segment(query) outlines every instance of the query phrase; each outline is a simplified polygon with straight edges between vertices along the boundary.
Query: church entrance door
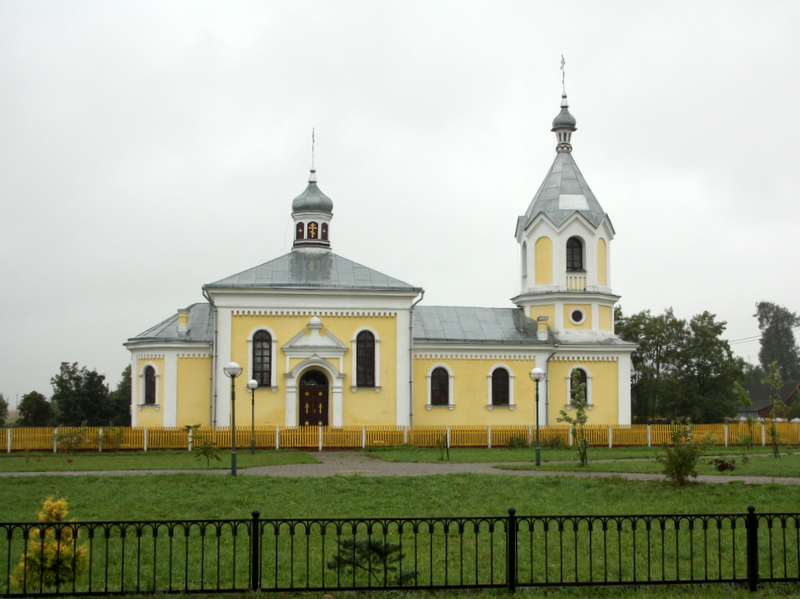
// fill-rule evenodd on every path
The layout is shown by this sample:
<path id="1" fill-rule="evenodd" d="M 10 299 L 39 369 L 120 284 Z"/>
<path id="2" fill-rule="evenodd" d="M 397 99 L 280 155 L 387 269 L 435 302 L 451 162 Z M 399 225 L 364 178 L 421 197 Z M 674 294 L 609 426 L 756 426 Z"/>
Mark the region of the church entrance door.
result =
<path id="1" fill-rule="evenodd" d="M 300 404 L 299 425 L 304 426 L 328 426 L 329 391 L 328 380 L 325 374 L 321 371 L 311 369 L 302 374 L 299 387 L 300 397 Z"/>

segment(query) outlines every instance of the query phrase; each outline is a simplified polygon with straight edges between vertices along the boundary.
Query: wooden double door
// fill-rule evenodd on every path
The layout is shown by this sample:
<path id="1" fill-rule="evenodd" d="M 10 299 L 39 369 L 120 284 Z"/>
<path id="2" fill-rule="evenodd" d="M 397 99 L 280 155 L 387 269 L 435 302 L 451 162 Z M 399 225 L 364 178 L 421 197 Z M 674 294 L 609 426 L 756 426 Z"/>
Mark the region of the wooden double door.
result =
<path id="1" fill-rule="evenodd" d="M 299 387 L 299 406 L 300 410 L 299 419 L 300 426 L 328 426 L 329 420 L 329 389 L 328 380 L 325 374 L 318 370 L 308 370 L 301 376 Z"/>

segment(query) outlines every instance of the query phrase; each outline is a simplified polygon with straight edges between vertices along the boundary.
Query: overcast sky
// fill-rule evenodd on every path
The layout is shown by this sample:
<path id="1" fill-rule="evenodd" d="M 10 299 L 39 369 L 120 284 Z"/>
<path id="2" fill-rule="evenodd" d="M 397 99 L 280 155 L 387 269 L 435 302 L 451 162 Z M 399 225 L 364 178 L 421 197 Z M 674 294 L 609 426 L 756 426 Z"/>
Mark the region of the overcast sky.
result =
<path id="1" fill-rule="evenodd" d="M 311 158 L 311 128 L 315 128 L 319 186 L 333 200 L 332 251 L 426 290 L 425 305 L 509 306 L 518 289 L 518 250 L 513 231 L 556 156 L 551 123 L 559 110 L 562 54 L 566 57 L 566 88 L 577 125 L 573 156 L 617 231 L 611 246 L 611 285 L 626 313 L 672 307 L 682 319 L 707 310 L 728 322 L 727 338 L 733 341 L 758 336 L 753 304 L 768 299 L 800 313 L 800 276 L 798 266 L 800 95 L 800 2 L 740 2 L 503 2 L 300 2 L 112 2 L 0 1 L 0 391 L 11 401 L 32 390 L 51 395 L 50 379 L 66 360 L 103 372 L 113 389 L 130 358 L 122 343 L 191 303 L 202 301 L 201 286 L 280 256 L 291 248 L 291 201 L 305 189 Z M 734 342 L 733 349 L 756 363 L 758 341 Z"/>

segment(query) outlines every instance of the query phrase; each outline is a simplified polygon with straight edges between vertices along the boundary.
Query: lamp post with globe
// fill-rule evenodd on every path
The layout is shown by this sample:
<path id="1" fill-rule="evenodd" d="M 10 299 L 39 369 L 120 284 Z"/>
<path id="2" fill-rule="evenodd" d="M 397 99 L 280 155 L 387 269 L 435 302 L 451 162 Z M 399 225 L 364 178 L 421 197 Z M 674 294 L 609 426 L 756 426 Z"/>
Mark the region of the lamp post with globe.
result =
<path id="1" fill-rule="evenodd" d="M 535 442 L 535 462 L 536 466 L 540 466 L 541 462 L 540 448 L 539 409 L 539 383 L 546 377 L 545 373 L 542 369 L 537 367 L 530 372 L 531 379 L 535 382 L 535 406 L 536 418 L 535 423 L 536 427 Z"/>
<path id="2" fill-rule="evenodd" d="M 223 368 L 224 374 L 231 379 L 231 472 L 232 476 L 236 476 L 236 434 L 235 411 L 235 378 L 241 374 L 242 368 L 237 362 L 231 362 Z"/>

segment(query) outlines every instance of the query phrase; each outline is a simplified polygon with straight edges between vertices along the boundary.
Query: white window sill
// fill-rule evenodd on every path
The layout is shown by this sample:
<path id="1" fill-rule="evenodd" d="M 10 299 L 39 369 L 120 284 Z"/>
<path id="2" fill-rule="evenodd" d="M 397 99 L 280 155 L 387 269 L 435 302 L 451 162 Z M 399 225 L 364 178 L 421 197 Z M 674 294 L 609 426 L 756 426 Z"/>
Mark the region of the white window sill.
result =
<path id="1" fill-rule="evenodd" d="M 436 409 L 447 409 L 451 410 L 451 411 L 455 409 L 455 404 L 440 405 L 426 404 L 426 408 L 427 410 Z"/>

